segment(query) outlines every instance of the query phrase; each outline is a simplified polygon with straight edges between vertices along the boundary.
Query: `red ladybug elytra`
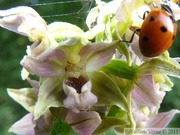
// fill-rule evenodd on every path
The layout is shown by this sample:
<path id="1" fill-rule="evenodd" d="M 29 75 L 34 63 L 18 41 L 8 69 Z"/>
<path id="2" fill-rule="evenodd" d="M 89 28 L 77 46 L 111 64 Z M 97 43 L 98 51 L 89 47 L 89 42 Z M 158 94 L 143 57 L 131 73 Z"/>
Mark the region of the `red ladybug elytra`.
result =
<path id="1" fill-rule="evenodd" d="M 173 13 L 169 6 L 164 4 L 161 5 L 162 8 L 156 8 L 151 11 L 147 16 L 144 21 L 140 30 L 139 37 L 139 43 L 140 49 L 143 55 L 147 57 L 152 57 L 157 56 L 161 54 L 166 51 L 170 47 L 174 40 L 177 32 L 177 25 L 173 15 Z"/>

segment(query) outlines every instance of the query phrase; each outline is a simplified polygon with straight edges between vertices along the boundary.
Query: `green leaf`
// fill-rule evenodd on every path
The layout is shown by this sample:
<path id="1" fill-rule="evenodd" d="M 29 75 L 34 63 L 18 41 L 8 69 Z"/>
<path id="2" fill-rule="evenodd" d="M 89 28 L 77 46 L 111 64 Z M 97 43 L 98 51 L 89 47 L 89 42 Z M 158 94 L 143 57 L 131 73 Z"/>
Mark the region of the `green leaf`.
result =
<path id="1" fill-rule="evenodd" d="M 117 106 L 116 105 L 112 105 L 110 108 L 108 115 L 110 117 L 123 118 L 124 118 L 128 115 L 126 115 L 127 113 Z"/>
<path id="2" fill-rule="evenodd" d="M 155 58 L 147 62 L 145 62 L 141 65 L 139 67 L 137 70 L 137 75 L 154 74 L 165 74 L 171 76 L 177 77 L 180 78 L 180 65 L 172 59 L 168 60 L 157 58 Z"/>
<path id="3" fill-rule="evenodd" d="M 113 127 L 121 126 L 125 126 L 129 124 L 126 120 L 116 118 L 110 117 L 105 117 L 103 118 L 101 123 L 98 127 L 94 132 L 93 135 L 99 135 L 103 133 L 109 129 Z"/>
<path id="4" fill-rule="evenodd" d="M 125 55 L 127 60 L 128 65 L 131 65 L 131 56 L 128 48 L 126 44 L 127 43 L 122 42 L 121 41 L 117 47 L 117 49 L 119 52 L 120 53 Z"/>
<path id="5" fill-rule="evenodd" d="M 110 74 L 123 78 L 133 80 L 136 74 L 136 72 L 138 65 L 137 67 L 134 63 L 132 66 L 129 66 L 128 62 L 127 62 L 123 60 L 116 60 L 114 59 L 112 60 L 106 65 L 101 68 L 100 69 L 100 70 L 105 72 L 109 74 Z"/>
<path id="6" fill-rule="evenodd" d="M 92 83 L 92 91 L 98 98 L 98 105 L 116 105 L 122 109 L 122 110 L 127 111 L 128 111 L 128 104 L 125 96 L 124 96 L 119 88 L 109 76 L 102 72 L 95 71 L 88 74 Z"/>
<path id="7" fill-rule="evenodd" d="M 56 108 L 57 107 L 51 107 L 50 110 L 51 112 L 54 116 L 62 121 L 65 121 L 66 115 L 67 117 L 68 109 L 64 107 L 60 107 Z"/>
<path id="8" fill-rule="evenodd" d="M 64 122 L 58 119 L 54 119 L 54 121 L 53 121 L 50 135 L 77 135 L 77 133 L 75 133 L 71 127 L 71 126 Z"/>

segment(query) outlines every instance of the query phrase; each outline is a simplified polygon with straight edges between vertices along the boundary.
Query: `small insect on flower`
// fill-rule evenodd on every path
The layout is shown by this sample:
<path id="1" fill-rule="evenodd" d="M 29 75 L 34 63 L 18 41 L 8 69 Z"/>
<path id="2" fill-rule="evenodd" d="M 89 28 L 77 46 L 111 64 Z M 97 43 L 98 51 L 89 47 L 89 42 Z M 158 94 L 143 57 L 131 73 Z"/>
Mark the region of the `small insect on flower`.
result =
<path id="1" fill-rule="evenodd" d="M 169 49 L 169 48 L 172 44 L 175 38 L 177 31 L 177 26 L 173 13 L 171 9 L 167 4 L 163 3 L 161 4 L 161 8 L 155 8 L 149 12 L 149 14 L 145 17 L 144 21 L 140 30 L 139 37 L 139 46 L 141 51 L 144 56 L 149 57 L 154 57 L 159 55 Z"/>

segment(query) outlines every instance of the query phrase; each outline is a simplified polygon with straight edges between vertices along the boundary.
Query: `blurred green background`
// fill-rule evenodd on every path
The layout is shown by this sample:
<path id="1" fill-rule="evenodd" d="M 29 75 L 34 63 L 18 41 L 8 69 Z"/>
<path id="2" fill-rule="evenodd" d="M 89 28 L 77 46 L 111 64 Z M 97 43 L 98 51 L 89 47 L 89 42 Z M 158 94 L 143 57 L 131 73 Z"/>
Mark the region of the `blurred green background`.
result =
<path id="1" fill-rule="evenodd" d="M 19 64 L 22 58 L 26 53 L 26 46 L 31 44 L 27 38 L 14 33 L 4 29 L 0 27 L 0 135 L 14 135 L 8 132 L 9 127 L 16 121 L 25 115 L 27 111 L 14 101 L 7 95 L 6 88 L 17 88 L 30 87 L 26 81 L 21 81 L 20 73 L 22 68 Z M 46 0 L 17 0 L 13 2 L 10 0 L 0 0 L 0 10 L 6 9 L 17 6 L 23 5 L 28 6 L 32 6 L 48 23 L 56 21 L 60 21 L 69 22 L 75 24 L 84 29 L 86 29 L 85 21 L 85 17 L 89 8 L 93 6 L 95 2 L 90 1 L 76 2 L 78 0 L 52 0 L 54 1 Z M 162 104 L 161 111 L 168 111 L 173 108 L 180 109 L 180 80 L 176 78 L 172 78 L 174 85 L 172 92 L 168 92 Z M 179 26 L 178 33 L 175 41 L 173 45 L 169 50 L 172 57 L 176 57 L 180 56 L 180 21 Z M 171 123 L 170 123 L 169 127 L 180 127 L 180 115 L 176 115 Z M 40 5 L 33 6 L 33 4 L 44 4 Z M 55 4 L 50 4 L 53 2 L 60 2 Z"/>

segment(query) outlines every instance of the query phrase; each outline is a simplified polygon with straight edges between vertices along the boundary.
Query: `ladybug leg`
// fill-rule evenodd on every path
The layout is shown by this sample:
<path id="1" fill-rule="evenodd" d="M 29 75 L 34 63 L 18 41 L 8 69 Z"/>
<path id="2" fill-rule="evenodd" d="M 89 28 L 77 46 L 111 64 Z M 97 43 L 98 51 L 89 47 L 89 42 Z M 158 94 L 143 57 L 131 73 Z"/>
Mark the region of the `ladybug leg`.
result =
<path id="1" fill-rule="evenodd" d="M 140 32 L 140 29 L 136 29 L 133 33 L 130 40 L 129 41 L 125 40 L 123 42 L 123 40 L 120 42 L 132 43 L 134 36 L 136 33 L 136 32 Z"/>
<path id="2" fill-rule="evenodd" d="M 145 11 L 143 15 L 143 19 L 142 17 L 143 21 L 148 13 L 149 15 L 149 11 Z"/>
<path id="3" fill-rule="evenodd" d="M 140 15 L 139 18 L 141 18 L 143 21 L 148 13 L 149 15 L 149 11 L 145 11 L 142 18 Z"/>

